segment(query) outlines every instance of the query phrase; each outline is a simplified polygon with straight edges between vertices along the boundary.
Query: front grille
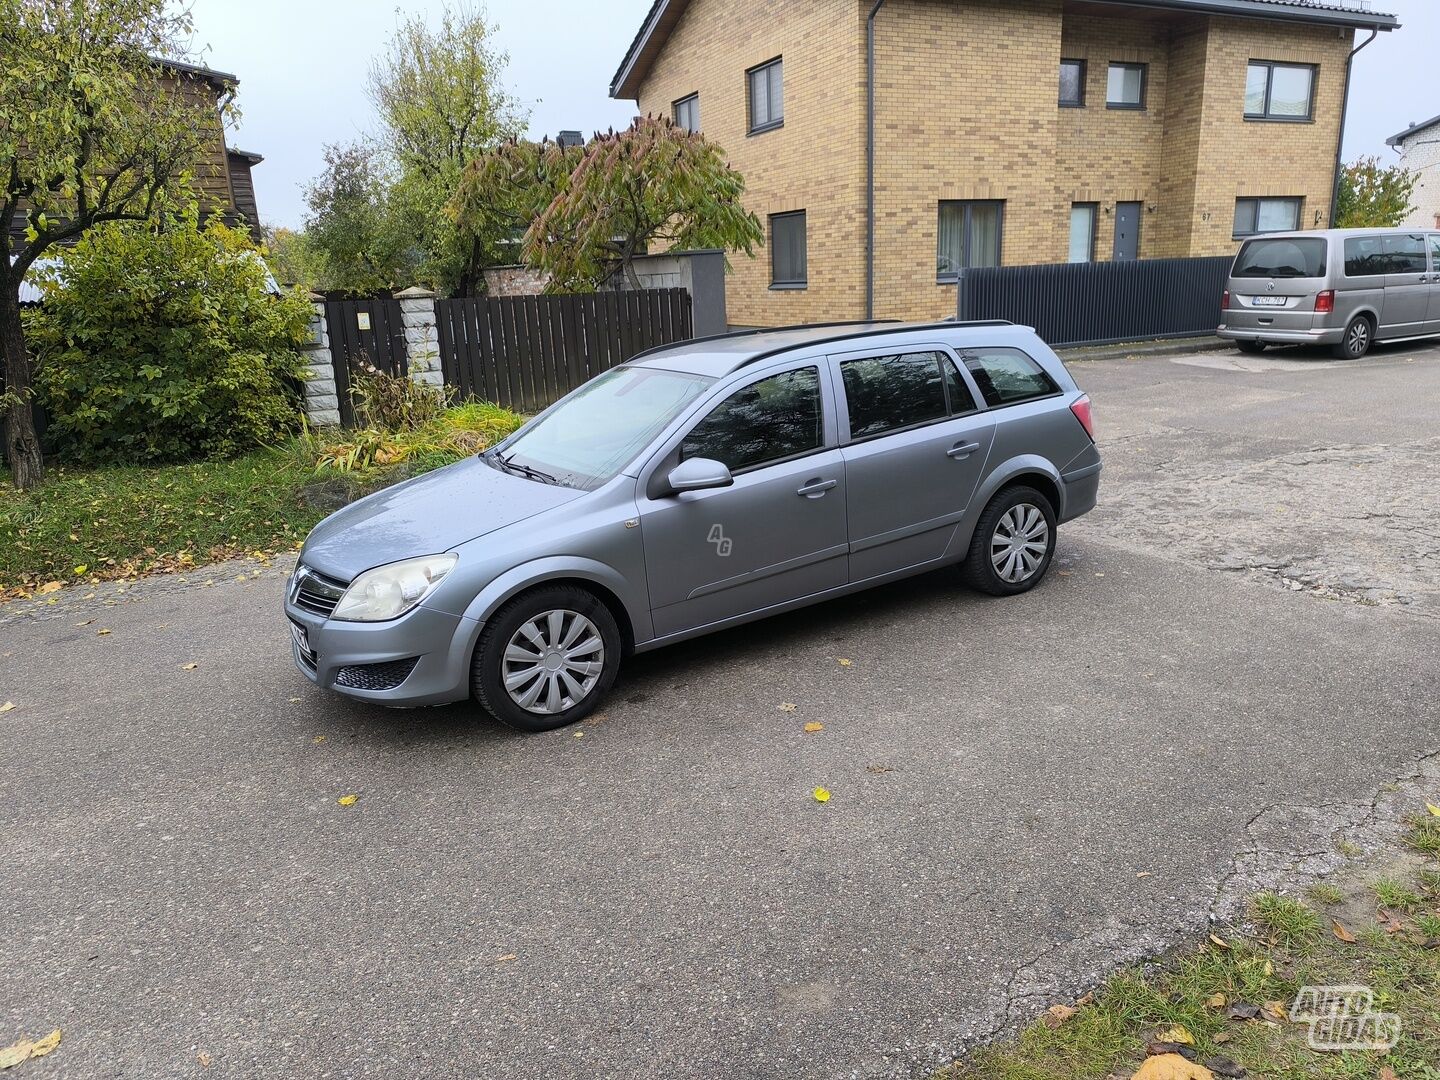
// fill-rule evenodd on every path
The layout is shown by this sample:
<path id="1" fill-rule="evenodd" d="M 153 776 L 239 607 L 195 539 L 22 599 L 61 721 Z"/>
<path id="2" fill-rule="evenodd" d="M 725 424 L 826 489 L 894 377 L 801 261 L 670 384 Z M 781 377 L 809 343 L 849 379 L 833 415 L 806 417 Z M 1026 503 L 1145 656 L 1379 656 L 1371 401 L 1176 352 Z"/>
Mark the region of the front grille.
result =
<path id="1" fill-rule="evenodd" d="M 418 657 L 382 663 L 345 666 L 338 670 L 335 681 L 337 685 L 358 689 L 376 691 L 392 690 L 402 684 L 418 664 Z"/>
<path id="2" fill-rule="evenodd" d="M 347 583 L 323 575 L 306 566 L 302 565 L 297 567 L 291 586 L 291 602 L 300 609 L 325 618 L 331 615 L 347 588 Z"/>

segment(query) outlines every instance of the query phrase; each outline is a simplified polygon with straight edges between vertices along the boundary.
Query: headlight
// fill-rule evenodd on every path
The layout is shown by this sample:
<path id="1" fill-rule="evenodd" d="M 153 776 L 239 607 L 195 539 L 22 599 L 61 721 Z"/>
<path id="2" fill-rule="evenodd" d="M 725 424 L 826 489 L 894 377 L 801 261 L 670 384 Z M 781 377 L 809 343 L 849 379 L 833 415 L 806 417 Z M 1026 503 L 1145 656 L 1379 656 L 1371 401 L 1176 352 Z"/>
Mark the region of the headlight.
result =
<path id="1" fill-rule="evenodd" d="M 332 619 L 350 621 L 383 621 L 397 618 L 421 602 L 456 564 L 458 557 L 454 552 L 405 560 L 368 570 L 358 576 L 349 586 L 331 615 Z"/>

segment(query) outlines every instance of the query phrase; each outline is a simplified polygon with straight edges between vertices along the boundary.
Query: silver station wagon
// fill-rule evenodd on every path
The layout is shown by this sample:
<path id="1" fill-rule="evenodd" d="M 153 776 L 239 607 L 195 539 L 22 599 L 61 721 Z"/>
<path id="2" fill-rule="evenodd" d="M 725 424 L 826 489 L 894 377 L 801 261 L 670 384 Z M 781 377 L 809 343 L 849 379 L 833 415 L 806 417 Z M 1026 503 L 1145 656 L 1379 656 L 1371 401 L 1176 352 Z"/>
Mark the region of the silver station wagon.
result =
<path id="1" fill-rule="evenodd" d="M 1245 241 L 1231 269 L 1218 335 L 1235 341 L 1243 352 L 1260 353 L 1269 345 L 1312 344 L 1329 345 L 1339 358 L 1357 359 L 1365 355 L 1373 343 L 1397 341 L 1440 334 L 1440 231 L 1401 228 L 1317 231 L 1268 234 Z"/>
<path id="2" fill-rule="evenodd" d="M 1029 329 L 1004 323 L 945 323 L 932 325 L 848 324 L 733 334 L 661 347 L 595 377 L 487 452 L 359 500 L 320 523 L 306 540 L 284 604 L 299 670 L 322 687 L 382 704 L 414 706 L 474 699 L 500 720 L 527 732 L 557 728 L 588 715 L 612 684 L 623 656 L 952 564 L 974 588 L 996 595 L 1020 594 L 1042 580 L 1055 550 L 1057 526 L 1095 506 L 1101 465 L 1092 434 L 1090 404 L 1054 353 Z"/>

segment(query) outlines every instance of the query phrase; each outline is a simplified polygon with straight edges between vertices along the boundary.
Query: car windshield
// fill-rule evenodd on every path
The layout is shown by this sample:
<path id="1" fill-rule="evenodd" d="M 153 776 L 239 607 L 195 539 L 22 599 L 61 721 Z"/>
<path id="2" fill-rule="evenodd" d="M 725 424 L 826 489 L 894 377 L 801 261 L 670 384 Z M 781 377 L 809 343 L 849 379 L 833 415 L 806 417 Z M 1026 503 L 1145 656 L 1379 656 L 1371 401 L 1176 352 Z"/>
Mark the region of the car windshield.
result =
<path id="1" fill-rule="evenodd" d="M 1245 244 L 1235 262 L 1232 276 L 1238 278 L 1276 278 L 1321 277 L 1325 275 L 1327 244 L 1324 238 L 1274 238 L 1250 240 Z"/>
<path id="2" fill-rule="evenodd" d="M 591 490 L 610 480 L 690 402 L 714 381 L 708 377 L 645 367 L 620 367 L 596 377 L 489 455 L 491 463 L 535 480 Z"/>

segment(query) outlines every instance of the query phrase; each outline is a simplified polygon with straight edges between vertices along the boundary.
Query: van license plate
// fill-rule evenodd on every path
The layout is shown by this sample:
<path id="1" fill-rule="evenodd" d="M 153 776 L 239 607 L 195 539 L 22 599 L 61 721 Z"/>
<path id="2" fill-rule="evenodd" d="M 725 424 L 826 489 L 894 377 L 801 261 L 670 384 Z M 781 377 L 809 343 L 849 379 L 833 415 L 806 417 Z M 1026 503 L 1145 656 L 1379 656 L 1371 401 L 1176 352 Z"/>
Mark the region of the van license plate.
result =
<path id="1" fill-rule="evenodd" d="M 1257 296 L 1252 299 L 1255 306 L 1274 307 L 1279 307 L 1287 305 L 1288 298 L 1280 296 Z"/>

